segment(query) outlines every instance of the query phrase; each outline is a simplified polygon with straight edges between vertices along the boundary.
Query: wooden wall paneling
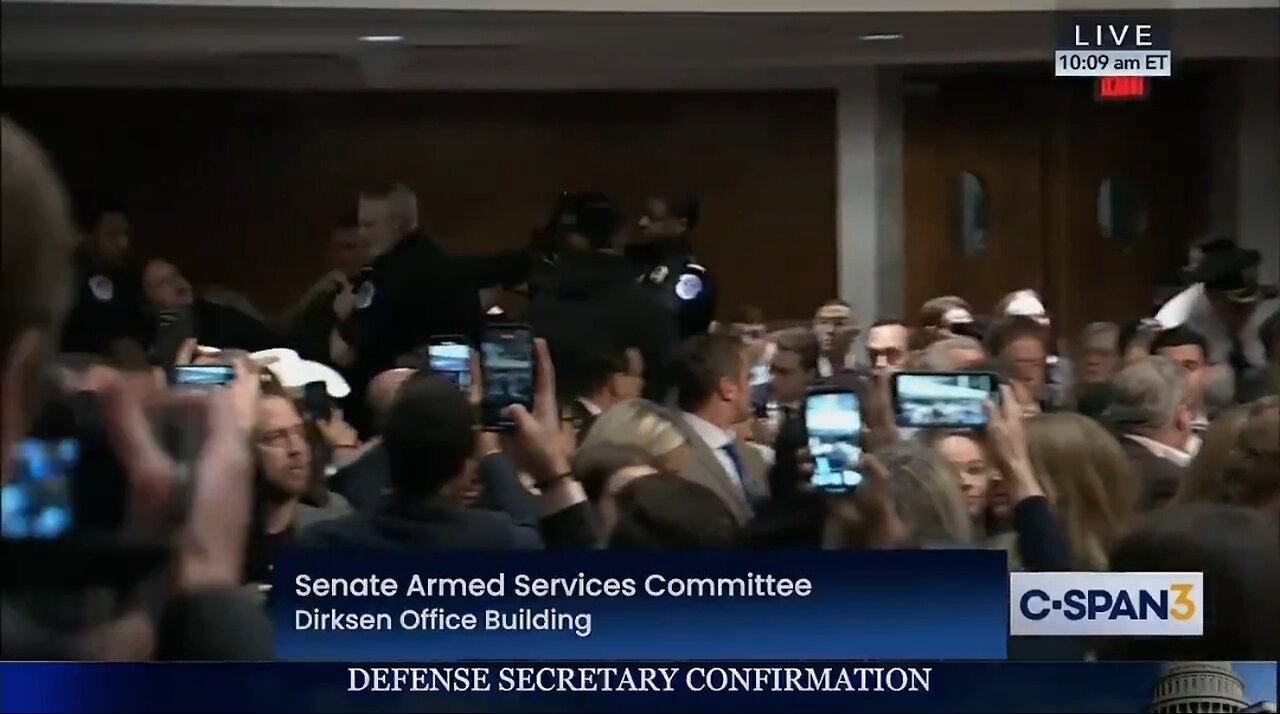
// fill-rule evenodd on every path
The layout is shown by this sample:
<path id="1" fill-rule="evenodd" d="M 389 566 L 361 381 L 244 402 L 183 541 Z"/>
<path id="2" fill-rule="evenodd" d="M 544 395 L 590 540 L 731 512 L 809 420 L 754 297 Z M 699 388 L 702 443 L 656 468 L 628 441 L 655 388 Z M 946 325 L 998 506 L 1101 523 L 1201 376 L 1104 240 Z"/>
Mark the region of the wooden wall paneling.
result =
<path id="1" fill-rule="evenodd" d="M 698 253 L 720 278 L 723 307 L 754 301 L 775 318 L 803 316 L 836 292 L 834 98 L 831 92 L 729 93 L 433 94 L 47 90 L 6 90 L 3 108 L 47 145 L 74 192 L 108 192 L 125 200 L 133 216 L 138 253 L 173 256 L 197 283 L 216 281 L 245 292 L 270 311 L 286 307 L 325 269 L 322 245 L 335 218 L 351 207 L 358 188 L 373 182 L 399 179 L 418 191 L 423 225 L 454 253 L 481 253 L 524 245 L 531 229 L 543 223 L 552 200 L 561 190 L 604 190 L 636 209 L 645 195 L 668 190 L 695 190 L 704 202 L 704 222 L 695 236 Z"/>

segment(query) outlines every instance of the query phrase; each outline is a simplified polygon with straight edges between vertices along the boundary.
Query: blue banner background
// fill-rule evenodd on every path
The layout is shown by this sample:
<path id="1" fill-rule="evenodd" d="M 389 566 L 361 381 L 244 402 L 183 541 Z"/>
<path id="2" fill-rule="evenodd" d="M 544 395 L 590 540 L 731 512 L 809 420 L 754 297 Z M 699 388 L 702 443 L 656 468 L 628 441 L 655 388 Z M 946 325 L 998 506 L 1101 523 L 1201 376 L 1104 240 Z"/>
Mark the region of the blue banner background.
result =
<path id="1" fill-rule="evenodd" d="M 0 708 L 4 711 L 44 712 L 251 711 L 428 711 L 445 712 L 702 711 L 1055 712 L 1141 712 L 1148 703 L 1161 665 L 1148 663 L 910 663 L 897 665 L 932 667 L 930 692 L 913 693 L 688 693 L 619 694 L 585 693 L 508 694 L 496 693 L 348 693 L 348 664 L 324 663 L 205 664 L 128 664 L 0 663 Z M 1245 682 L 1249 700 L 1275 699 L 1275 662 L 1234 664 L 1235 671 Z M 810 662 L 807 666 L 851 666 L 846 662 Z M 760 662 L 698 664 L 761 666 Z M 571 663 L 544 663 L 548 666 L 575 666 Z M 685 668 L 692 663 L 660 663 Z M 621 662 L 610 665 L 631 666 L 643 664 Z M 486 667 L 528 663 L 493 663 Z"/>
<path id="2" fill-rule="evenodd" d="M 1004 553 L 996 551 L 694 552 L 632 553 L 607 552 L 551 553 L 399 553 L 325 550 L 285 552 L 276 562 L 273 601 L 278 659 L 393 661 L 524 659 L 530 660 L 815 659 L 1005 659 L 1008 627 L 1008 578 Z M 650 573 L 672 578 L 744 576 L 749 573 L 808 579 L 814 584 L 809 597 L 707 598 L 651 597 L 641 590 L 631 597 L 519 598 L 510 595 L 515 574 L 571 578 L 581 572 L 591 577 L 635 578 L 638 590 Z M 294 590 L 295 575 L 354 578 L 373 574 L 397 579 L 402 594 L 414 573 L 438 577 L 487 578 L 506 573 L 508 594 L 505 598 L 299 597 Z M 592 616 L 592 633 L 584 638 L 571 631 L 409 631 L 399 628 L 400 612 L 433 607 L 482 615 L 485 609 L 554 608 L 561 612 L 589 612 Z M 295 629 L 295 609 L 391 614 L 395 629 L 378 631 L 303 631 Z"/>

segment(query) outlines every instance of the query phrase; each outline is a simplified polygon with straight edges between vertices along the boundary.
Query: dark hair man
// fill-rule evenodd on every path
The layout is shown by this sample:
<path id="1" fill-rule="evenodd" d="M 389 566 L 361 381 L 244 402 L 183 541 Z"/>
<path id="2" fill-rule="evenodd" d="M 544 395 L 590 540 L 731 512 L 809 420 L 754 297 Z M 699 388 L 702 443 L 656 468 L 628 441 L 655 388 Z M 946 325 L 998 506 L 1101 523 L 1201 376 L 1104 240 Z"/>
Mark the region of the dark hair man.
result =
<path id="1" fill-rule="evenodd" d="M 1206 388 L 1211 372 L 1208 360 L 1208 347 L 1205 338 L 1188 327 L 1180 326 L 1161 332 L 1150 345 L 1152 353 L 1170 358 L 1182 367 L 1187 377 L 1188 396 L 1193 412 L 1193 426 L 1200 432 L 1207 426 L 1205 399 Z"/>
<path id="2" fill-rule="evenodd" d="M 81 203 L 79 214 L 82 236 L 76 259 L 76 292 L 72 308 L 63 327 L 62 346 L 67 351 L 99 354 L 130 363 L 146 363 L 142 342 L 145 332 L 139 270 L 129 263 L 131 226 L 124 209 L 115 200 L 91 199 Z"/>
<path id="3" fill-rule="evenodd" d="M 848 370 L 853 367 L 851 349 L 853 340 L 857 334 L 852 305 L 843 300 L 834 298 L 822 304 L 815 313 L 812 324 L 812 330 L 819 344 L 818 374 L 823 378 L 830 378 Z"/>
<path id="4" fill-rule="evenodd" d="M 678 404 L 683 413 L 675 422 L 684 432 L 694 456 L 682 475 L 712 490 L 726 505 L 741 525 L 749 521 L 757 505 L 763 504 L 768 495 L 767 467 L 758 452 L 737 442 L 734 427 L 753 416 L 749 370 L 742 342 L 733 336 L 712 334 L 692 337 L 686 341 L 676 380 Z"/>
<path id="5" fill-rule="evenodd" d="M 575 378 L 578 365 L 603 352 L 617 354 L 631 348 L 638 350 L 643 362 L 646 397 L 662 401 L 669 383 L 664 374 L 666 363 L 679 347 L 675 324 L 653 293 L 634 281 L 634 266 L 622 253 L 626 238 L 626 225 L 619 209 L 611 199 L 599 194 L 578 194 L 562 216 L 557 243 L 561 252 L 554 273 L 528 306 L 527 319 L 536 334 L 546 339 L 554 360 L 569 381 Z"/>
<path id="6" fill-rule="evenodd" d="M 1046 390 L 1049 352 L 1047 328 L 1033 316 L 1015 315 L 1003 318 L 995 323 L 987 339 L 987 348 L 992 357 L 1003 360 L 1011 365 L 1014 391 L 1025 412 L 1039 412 L 1048 395 Z"/>
<path id="7" fill-rule="evenodd" d="M 596 349 L 589 349 L 579 356 L 580 362 L 561 370 L 565 375 L 561 382 L 565 416 L 574 426 L 580 444 L 597 418 L 616 403 L 641 396 L 644 389 L 644 360 L 639 350 L 632 348 L 622 350 L 601 346 Z"/>
<path id="8" fill-rule="evenodd" d="M 181 344 L 190 338 L 210 347 L 243 349 L 250 352 L 288 346 L 288 341 L 263 323 L 237 309 L 209 301 L 197 296 L 190 283 L 175 264 L 160 259 L 152 259 L 146 263 L 142 273 L 142 289 L 152 320 L 148 342 L 153 362 L 166 366 L 172 364 Z"/>
<path id="9" fill-rule="evenodd" d="M 910 353 L 909 348 L 910 330 L 905 322 L 899 319 L 883 319 L 875 322 L 868 328 L 866 349 L 869 366 L 878 371 L 895 372 L 905 369 Z"/>
<path id="10" fill-rule="evenodd" d="M 700 203 L 691 193 L 648 198 L 638 225 L 638 235 L 627 248 L 627 256 L 638 264 L 640 280 L 656 293 L 664 306 L 676 317 L 681 337 L 705 333 L 713 320 L 716 308 L 715 282 L 694 254 L 690 237 L 700 218 Z"/>

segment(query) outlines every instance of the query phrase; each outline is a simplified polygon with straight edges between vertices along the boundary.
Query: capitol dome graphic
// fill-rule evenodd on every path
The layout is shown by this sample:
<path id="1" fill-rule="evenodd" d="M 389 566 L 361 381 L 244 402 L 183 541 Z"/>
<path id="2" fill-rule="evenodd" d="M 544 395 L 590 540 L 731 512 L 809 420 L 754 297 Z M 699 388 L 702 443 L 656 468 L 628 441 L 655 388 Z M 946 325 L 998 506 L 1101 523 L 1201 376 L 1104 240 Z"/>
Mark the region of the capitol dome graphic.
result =
<path id="1" fill-rule="evenodd" d="M 1245 698 L 1244 685 L 1229 663 L 1219 662 L 1184 662 L 1165 665 L 1159 678 L 1153 687 L 1152 700 L 1146 711 L 1150 713 L 1171 714 L 1228 712 L 1276 712 L 1274 703 L 1264 702 L 1251 705 Z"/>

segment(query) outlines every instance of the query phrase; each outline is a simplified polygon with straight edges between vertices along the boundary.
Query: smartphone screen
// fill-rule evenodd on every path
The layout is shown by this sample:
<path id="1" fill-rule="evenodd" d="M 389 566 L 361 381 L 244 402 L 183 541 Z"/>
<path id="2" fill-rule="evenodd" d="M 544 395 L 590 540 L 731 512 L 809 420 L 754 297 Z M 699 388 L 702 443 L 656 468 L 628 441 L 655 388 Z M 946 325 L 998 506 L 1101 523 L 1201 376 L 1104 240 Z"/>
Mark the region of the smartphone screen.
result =
<path id="1" fill-rule="evenodd" d="M 304 406 L 307 412 L 315 420 L 329 420 L 332 415 L 332 405 L 329 397 L 326 383 L 322 381 L 314 381 L 304 385 Z"/>
<path id="2" fill-rule="evenodd" d="M 74 437 L 55 440 L 27 439 L 20 443 L 14 477 L 0 490 L 0 521 L 4 539 L 54 539 L 68 534 L 74 526 L 73 474 L 80 458 L 80 444 Z"/>
<path id="3" fill-rule="evenodd" d="M 826 391 L 811 394 L 806 398 L 805 411 L 808 447 L 814 466 L 810 483 L 817 490 L 829 493 L 843 493 L 855 490 L 864 477 L 857 467 L 862 455 L 861 441 L 862 421 L 858 396 L 853 391 Z"/>
<path id="4" fill-rule="evenodd" d="M 230 364 L 217 364 L 215 365 L 181 365 L 172 367 L 169 372 L 169 383 L 176 386 L 205 387 L 223 386 L 235 380 L 235 366 Z"/>
<path id="5" fill-rule="evenodd" d="M 501 412 L 511 405 L 520 404 L 532 410 L 534 379 L 533 343 L 531 330 L 526 325 L 500 324 L 487 327 L 481 347 L 481 362 L 485 389 L 482 403 L 483 425 L 486 429 L 509 430 L 515 426 L 511 421 L 501 416 Z"/>
<path id="6" fill-rule="evenodd" d="M 460 338 L 440 338 L 432 342 L 428 348 L 428 365 L 431 371 L 448 380 L 465 393 L 471 390 L 471 349 L 464 339 Z"/>
<path id="7" fill-rule="evenodd" d="M 986 372 L 919 373 L 914 371 L 895 374 L 892 384 L 897 425 L 904 427 L 976 429 L 986 427 L 987 417 L 983 402 L 989 400 L 998 405 L 1000 401 L 999 378 L 995 373 Z"/>

